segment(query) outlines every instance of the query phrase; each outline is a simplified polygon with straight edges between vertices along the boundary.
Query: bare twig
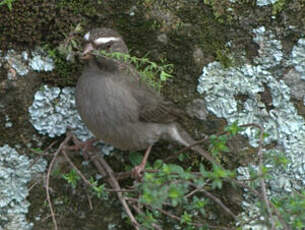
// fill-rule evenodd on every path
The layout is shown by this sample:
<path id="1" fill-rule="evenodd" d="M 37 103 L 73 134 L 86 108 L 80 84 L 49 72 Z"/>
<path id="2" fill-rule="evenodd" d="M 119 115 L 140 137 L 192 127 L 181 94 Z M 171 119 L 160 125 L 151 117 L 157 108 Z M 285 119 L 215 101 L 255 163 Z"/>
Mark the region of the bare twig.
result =
<path id="1" fill-rule="evenodd" d="M 259 164 L 259 171 L 261 188 L 262 196 L 264 202 L 270 219 L 271 219 L 272 230 L 275 229 L 275 221 L 274 223 L 272 212 L 269 204 L 270 204 L 269 200 L 268 199 L 266 190 L 266 186 L 263 173 L 263 150 L 264 132 L 264 127 L 258 124 L 257 124 L 251 123 L 253 124 L 247 124 L 258 128 L 260 129 L 259 142 L 259 146 L 257 156 L 258 154 Z"/>
<path id="2" fill-rule="evenodd" d="M 139 214 L 143 213 L 142 209 L 141 211 L 140 208 L 136 205 L 132 205 L 133 209 Z M 154 223 L 152 223 L 152 226 L 155 228 L 153 229 L 162 230 L 161 226 L 158 225 Z"/>
<path id="3" fill-rule="evenodd" d="M 197 227 L 207 226 L 210 229 L 217 229 L 226 230 L 230 230 L 230 228 L 223 227 L 219 226 L 206 225 L 199 223 L 198 223 L 193 222 L 189 224 L 191 224 Z M 182 219 L 179 217 L 169 212 L 159 208 L 156 208 L 158 211 L 167 216 L 171 218 L 180 222 L 181 222 Z M 137 203 L 138 201 L 137 199 L 129 197 L 128 197 L 125 199 Z M 154 210 L 150 205 L 144 204 L 142 204 L 146 207 L 151 210 L 154 211 Z"/>
<path id="4" fill-rule="evenodd" d="M 140 225 L 139 224 L 133 215 L 128 205 L 124 196 L 123 196 L 122 192 L 117 192 L 118 197 L 124 208 L 132 223 L 135 228 L 135 229 L 139 230 L 140 229 Z M 121 190 L 120 186 L 113 174 L 113 171 L 106 161 L 102 158 L 104 157 L 99 157 L 98 160 L 102 165 L 110 177 L 110 181 L 113 188 L 119 190 Z"/>
<path id="5" fill-rule="evenodd" d="M 57 222 L 55 217 L 55 213 L 52 204 L 49 192 L 49 187 L 50 175 L 55 162 L 58 155 L 66 144 L 70 141 L 72 133 L 68 133 L 65 139 L 60 145 L 56 152 L 55 152 L 52 160 L 50 163 L 47 174 L 46 183 L 46 193 L 47 199 L 49 206 L 52 218 L 53 223 L 54 225 L 54 229 L 57 230 L 58 230 Z"/>
<path id="6" fill-rule="evenodd" d="M 259 162 L 259 174 L 261 177 L 260 181 L 262 194 L 253 189 L 249 186 L 243 183 L 236 180 L 231 180 L 234 182 L 246 188 L 260 198 L 265 203 L 268 214 L 271 219 L 272 227 L 272 229 L 275 229 L 275 224 L 272 215 L 271 207 L 275 214 L 276 215 L 283 226 L 285 230 L 291 230 L 291 228 L 285 221 L 278 210 L 272 203 L 272 202 L 268 200 L 266 189 L 266 185 L 263 176 L 263 154 L 262 150 L 263 146 L 263 141 L 264 129 L 261 125 L 253 123 L 249 123 L 249 124 L 242 125 L 239 127 L 249 127 L 253 126 L 260 129 L 259 144 L 258 154 Z"/>
<path id="7" fill-rule="evenodd" d="M 237 218 L 231 210 L 219 199 L 209 192 L 205 190 L 202 188 L 201 187 L 200 192 L 201 192 L 206 196 L 212 200 L 217 204 L 224 210 L 235 220 L 237 219 Z"/>
<path id="8" fill-rule="evenodd" d="M 93 186 L 86 178 L 81 172 L 75 165 L 67 155 L 66 151 L 63 149 L 62 148 L 62 152 L 64 156 L 67 161 L 71 166 L 73 168 L 74 168 L 77 173 L 88 186 Z"/>
<path id="9" fill-rule="evenodd" d="M 91 199 L 88 193 L 86 191 L 86 195 L 88 200 L 90 210 L 93 210 L 93 207 Z"/>

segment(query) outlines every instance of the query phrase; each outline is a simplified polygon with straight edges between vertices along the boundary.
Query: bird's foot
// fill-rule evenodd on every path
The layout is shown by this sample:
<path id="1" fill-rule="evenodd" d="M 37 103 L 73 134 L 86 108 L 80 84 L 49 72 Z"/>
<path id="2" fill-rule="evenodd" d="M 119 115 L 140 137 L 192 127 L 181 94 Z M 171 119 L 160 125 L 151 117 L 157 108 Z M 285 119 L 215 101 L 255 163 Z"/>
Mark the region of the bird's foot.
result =
<path id="1" fill-rule="evenodd" d="M 143 178 L 143 173 L 145 168 L 145 164 L 143 164 L 143 161 L 142 163 L 132 169 L 132 177 L 138 179 L 136 180 L 141 180 L 142 176 Z"/>
<path id="2" fill-rule="evenodd" d="M 138 180 L 142 178 L 143 174 L 143 172 L 145 168 L 147 161 L 149 155 L 151 150 L 152 146 L 149 146 L 146 151 L 141 163 L 132 170 L 132 175 L 133 177 L 138 179 Z"/>

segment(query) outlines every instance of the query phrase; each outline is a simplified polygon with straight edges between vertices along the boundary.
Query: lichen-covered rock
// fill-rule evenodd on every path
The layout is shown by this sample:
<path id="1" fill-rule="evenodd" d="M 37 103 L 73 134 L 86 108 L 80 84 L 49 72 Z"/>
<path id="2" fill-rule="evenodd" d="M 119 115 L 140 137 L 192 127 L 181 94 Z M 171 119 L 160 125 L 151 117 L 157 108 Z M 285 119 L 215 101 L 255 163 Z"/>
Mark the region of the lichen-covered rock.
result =
<path id="1" fill-rule="evenodd" d="M 25 51 L 19 52 L 15 50 L 11 49 L 6 52 L 4 56 L 0 55 L 0 65 L 1 67 L 2 63 L 7 65 L 9 69 L 13 69 L 16 73 L 16 75 L 23 76 L 27 75 L 31 70 L 36 71 L 52 71 L 54 68 L 54 63 L 52 59 L 48 56 L 44 50 L 38 47 L 33 51 L 31 52 Z M 12 72 L 8 71 L 8 79 L 11 80 L 16 76 L 12 77 Z M 30 56 L 29 58 L 29 54 L 31 54 Z"/>
<path id="2" fill-rule="evenodd" d="M 294 189 L 299 189 L 305 187 L 305 171 L 304 167 L 305 163 L 305 122 L 303 117 L 299 115 L 297 110 L 291 100 L 291 90 L 297 90 L 300 95 L 305 92 L 301 86 L 304 82 L 300 77 L 305 71 L 303 67 L 305 48 L 300 41 L 293 49 L 293 55 L 287 57 L 283 54 L 282 49 L 281 41 L 275 39 L 274 35 L 262 27 L 254 30 L 255 36 L 254 41 L 260 46 L 259 51 L 259 56 L 254 59 L 255 65 L 246 63 L 242 66 L 225 68 L 218 62 L 213 62 L 203 68 L 203 73 L 199 79 L 198 92 L 206 95 L 204 99 L 207 105 L 207 109 L 218 117 L 225 118 L 229 124 L 237 120 L 241 124 L 256 123 L 264 126 L 265 132 L 270 135 L 264 139 L 265 143 L 278 143 L 274 149 L 263 150 L 265 155 L 272 159 L 284 152 L 290 162 L 286 168 L 275 167 L 271 164 L 267 164 L 268 172 L 271 176 L 266 181 L 270 187 L 268 191 L 269 195 L 285 192 L 290 192 Z M 251 145 L 257 147 L 257 129 L 251 128 L 247 128 L 243 133 L 248 137 Z M 251 207 L 256 207 L 250 203 L 243 202 L 243 205 L 249 216 L 254 215 L 259 211 Z M 249 172 L 248 167 L 240 167 L 238 170 L 241 179 L 249 179 Z M 284 74 L 283 66 L 290 68 L 292 64 L 299 71 L 293 70 L 295 74 L 289 73 L 290 76 L 284 76 L 284 82 L 281 78 Z M 252 226 L 251 224 L 244 229 L 268 229 L 260 225 Z M 258 167 L 252 164 L 252 170 L 257 171 Z M 242 218 L 245 220 L 252 218 L 246 218 L 244 214 Z M 289 88 L 288 83 L 295 88 Z M 298 95 L 297 99 L 303 98 Z M 244 96 L 239 98 L 240 94 Z"/>
<path id="3" fill-rule="evenodd" d="M 3 145 L 5 146 L 0 147 L 0 225 L 1 223 L 0 229 L 14 230 L 18 229 L 27 230 L 32 228 L 32 224 L 27 222 L 25 216 L 28 211 L 29 204 L 26 200 L 28 193 L 27 184 L 31 179 L 33 175 L 43 172 L 46 168 L 47 162 L 41 159 L 36 162 L 32 165 L 33 161 L 28 158 L 27 156 L 18 154 L 15 149 L 12 148 L 7 145 Z"/>
<path id="4" fill-rule="evenodd" d="M 83 123 L 76 109 L 75 104 L 75 97 L 74 95 L 75 89 L 70 87 L 66 87 L 62 89 L 55 87 L 49 88 L 46 84 L 43 88 L 35 93 L 33 104 L 29 108 L 30 118 L 31 116 L 31 122 L 35 128 L 40 134 L 47 135 L 51 137 L 59 136 L 66 133 L 67 129 L 71 128 L 78 138 L 82 140 L 86 140 L 93 136 L 92 135 Z"/>
<path id="5" fill-rule="evenodd" d="M 264 6 L 276 3 L 278 0 L 257 0 L 256 4 L 259 6 Z"/>
<path id="6" fill-rule="evenodd" d="M 301 77 L 304 81 L 305 83 L 305 39 L 303 38 L 301 39 L 299 39 L 297 43 L 293 48 L 291 55 L 291 61 L 294 66 L 295 70 L 299 73 L 300 73 Z"/>
<path id="7" fill-rule="evenodd" d="M 199 84 L 197 89 L 199 93 L 206 93 L 205 100 L 207 104 L 207 109 L 218 117 L 224 118 L 230 123 L 238 120 L 239 124 L 256 123 L 263 125 L 269 136 L 264 139 L 266 143 L 276 142 L 285 149 L 287 156 L 291 161 L 287 172 L 282 172 L 286 177 L 298 181 L 301 185 L 305 185 L 305 172 L 303 166 L 305 163 L 304 155 L 305 137 L 305 121 L 298 113 L 292 102 L 290 101 L 291 97 L 290 89 L 283 80 L 279 80 L 272 70 L 267 70 L 271 67 L 280 65 L 282 59 L 281 46 L 280 41 L 276 41 L 270 32 L 265 32 L 264 28 L 253 30 L 256 34 L 255 40 L 260 46 L 260 56 L 255 59 L 257 64 L 256 66 L 248 64 L 238 67 L 224 68 L 219 62 L 214 62 L 203 68 L 203 73 L 199 80 Z M 253 128 L 247 128 L 243 133 L 248 137 L 251 145 L 257 146 L 257 130 Z M 247 99 L 239 100 L 237 95 L 245 95 Z M 270 98 L 268 103 L 265 94 L 268 89 Z M 275 179 L 280 174 L 275 174 Z M 275 151 L 281 151 L 280 148 Z"/>

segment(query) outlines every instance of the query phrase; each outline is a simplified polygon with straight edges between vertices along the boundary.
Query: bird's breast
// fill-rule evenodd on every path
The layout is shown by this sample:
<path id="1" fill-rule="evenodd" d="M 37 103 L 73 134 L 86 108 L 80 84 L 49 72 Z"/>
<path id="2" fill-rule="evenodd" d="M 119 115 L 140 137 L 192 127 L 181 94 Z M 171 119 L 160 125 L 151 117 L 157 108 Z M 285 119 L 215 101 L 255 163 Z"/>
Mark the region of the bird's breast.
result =
<path id="1" fill-rule="evenodd" d="M 87 76 L 86 75 L 81 76 L 77 83 L 76 92 L 76 103 L 77 109 L 82 119 L 92 133 L 99 138 L 104 140 L 113 139 L 118 131 L 129 123 L 137 122 L 138 118 L 138 106 L 137 102 L 130 93 L 129 89 L 124 87 L 122 83 L 112 80 L 110 76 L 104 77 L 99 75 L 93 76 Z"/>

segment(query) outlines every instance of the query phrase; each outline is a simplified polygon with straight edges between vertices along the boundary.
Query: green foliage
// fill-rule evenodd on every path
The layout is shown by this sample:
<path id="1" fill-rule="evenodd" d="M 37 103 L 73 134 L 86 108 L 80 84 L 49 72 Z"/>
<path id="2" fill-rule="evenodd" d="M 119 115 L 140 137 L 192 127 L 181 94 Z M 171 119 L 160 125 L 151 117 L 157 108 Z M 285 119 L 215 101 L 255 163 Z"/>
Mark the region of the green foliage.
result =
<path id="1" fill-rule="evenodd" d="M 71 10 L 75 15 L 83 14 L 84 15 L 92 15 L 96 14 L 96 5 L 94 4 L 101 4 L 101 1 L 95 1 L 91 3 L 91 1 L 83 0 L 57 0 L 56 2 L 58 8 L 67 8 Z"/>
<path id="2" fill-rule="evenodd" d="M 41 153 L 45 152 L 40 148 L 31 148 L 31 150 L 37 153 L 43 154 Z"/>
<path id="3" fill-rule="evenodd" d="M 109 194 L 105 187 L 105 184 L 102 184 L 98 185 L 98 181 L 93 179 L 92 176 L 89 181 L 91 185 L 91 187 L 93 194 L 97 196 L 100 199 L 108 199 L 109 195 Z M 63 174 L 62 173 L 62 178 L 66 180 L 72 187 L 74 189 L 76 188 L 77 184 L 80 180 L 81 179 L 79 175 L 75 169 L 71 169 L 69 173 Z"/>
<path id="4" fill-rule="evenodd" d="M 212 7 L 213 11 L 213 13 L 215 17 L 219 23 L 231 23 L 233 19 L 233 15 L 232 12 L 233 8 L 231 7 L 232 3 L 228 0 L 227 1 L 219 0 L 203 0 L 203 3 Z"/>
<path id="5" fill-rule="evenodd" d="M 139 219 L 143 221 L 144 226 L 148 225 L 153 220 L 156 224 L 156 220 L 160 221 L 160 212 L 156 216 L 155 211 L 162 209 L 166 209 L 175 215 L 180 217 L 180 224 L 188 229 L 194 229 L 193 222 L 198 222 L 207 215 L 205 209 L 209 201 L 201 196 L 200 189 L 207 190 L 221 188 L 223 179 L 229 177 L 234 176 L 233 172 L 214 166 L 212 172 L 206 170 L 202 164 L 200 167 L 200 174 L 196 173 L 190 168 L 185 169 L 179 165 L 173 164 L 167 164 L 159 160 L 154 163 L 152 170 L 157 172 L 150 173 L 146 172 L 144 175 L 142 183 L 138 185 L 138 190 L 140 193 L 140 202 L 145 205 L 151 208 L 152 212 L 140 215 Z M 188 195 L 196 188 L 199 190 L 197 194 L 192 196 Z"/>
<path id="6" fill-rule="evenodd" d="M 303 189 L 302 191 L 298 192 L 295 191 L 289 194 L 283 194 L 272 198 L 272 202 L 277 209 L 278 209 L 285 221 L 287 223 L 294 229 L 300 230 L 305 228 L 305 216 L 304 212 L 305 208 L 305 190 Z"/>
<path id="7" fill-rule="evenodd" d="M 230 56 L 230 54 L 228 48 L 223 48 L 225 49 L 217 49 L 216 52 L 216 60 L 220 62 L 225 68 L 231 67 L 233 64 L 233 60 Z"/>
<path id="8" fill-rule="evenodd" d="M 69 171 L 71 172 L 62 175 L 62 178 L 66 180 L 72 187 L 74 189 L 76 188 L 77 184 L 77 183 L 80 179 L 79 175 L 77 174 L 76 170 L 72 169 L 72 170 Z"/>
<path id="9" fill-rule="evenodd" d="M 80 65 L 76 65 L 78 64 L 72 62 L 68 62 L 67 59 L 69 56 L 68 54 L 68 57 L 66 52 L 60 49 L 62 47 L 52 48 L 47 45 L 46 44 L 43 48 L 53 60 L 55 65 L 54 74 L 56 77 L 56 79 L 48 79 L 48 81 L 52 81 L 50 82 L 56 81 L 56 85 L 72 85 L 75 80 L 74 79 L 73 73 L 77 72 L 80 67 Z M 70 54 L 72 58 L 73 58 L 73 54 L 71 52 Z"/>
<path id="10" fill-rule="evenodd" d="M 170 74 L 173 72 L 173 65 L 171 64 L 163 64 L 167 61 L 165 60 L 161 60 L 161 66 L 156 63 L 149 60 L 148 58 L 144 57 L 140 58 L 133 56 L 124 53 L 116 52 L 109 53 L 103 50 L 102 51 L 94 52 L 94 54 L 99 56 L 100 55 L 124 62 L 133 64 L 137 70 L 140 74 L 143 80 L 147 82 L 148 84 L 149 85 L 159 91 L 160 91 L 161 88 L 163 83 L 167 81 L 168 79 L 169 78 L 174 77 Z M 159 78 L 155 77 L 159 75 Z"/>
<path id="11" fill-rule="evenodd" d="M 272 6 L 272 14 L 275 15 L 282 11 L 284 8 L 287 2 L 287 0 L 279 0 L 275 2 Z"/>
<path id="12" fill-rule="evenodd" d="M 0 6 L 5 5 L 6 5 L 11 12 L 12 9 L 12 3 L 16 0 L 3 0 L 0 2 Z"/>
<path id="13" fill-rule="evenodd" d="M 107 200 L 109 196 L 109 192 L 106 190 L 105 185 L 105 184 L 98 185 L 98 181 L 94 180 L 95 179 L 91 177 L 89 181 L 90 181 L 92 190 L 95 195 L 100 199 L 102 199 Z"/>
<path id="14" fill-rule="evenodd" d="M 228 137 L 227 135 L 215 136 L 217 135 L 212 135 L 210 138 L 210 142 L 209 151 L 214 155 L 212 156 L 217 156 L 218 153 L 223 152 L 228 152 L 229 150 L 229 149 L 226 144 L 227 144 Z"/>
<path id="15" fill-rule="evenodd" d="M 139 201 L 145 207 L 149 207 L 146 211 L 137 216 L 139 222 L 148 229 L 155 229 L 151 227 L 152 223 L 162 226 L 162 219 L 169 217 L 163 213 L 169 213 L 175 216 L 175 224 L 182 229 L 209 229 L 209 224 L 203 225 L 208 209 L 215 202 L 202 195 L 206 191 L 214 195 L 213 191 L 222 189 L 224 181 L 233 183 L 236 174 L 233 170 L 229 170 L 217 165 L 213 165 L 211 170 L 206 169 L 204 165 L 200 163 L 199 170 L 191 167 L 186 168 L 176 164 L 167 164 L 158 159 L 149 170 L 152 170 L 144 174 L 142 183 L 138 184 Z M 253 194 L 248 198 L 247 202 L 252 202 L 260 211 L 257 217 L 257 223 L 261 222 L 260 216 L 263 216 L 265 220 L 273 219 L 275 223 L 276 229 L 283 229 L 282 224 L 278 217 L 273 210 L 275 206 L 285 223 L 293 229 L 302 230 L 305 226 L 305 193 L 304 189 L 299 192 L 295 191 L 291 194 L 285 193 L 267 196 L 274 206 L 271 206 L 271 217 L 267 211 L 265 200 Z M 245 183 L 250 187 L 261 195 L 261 182 L 263 178 L 267 183 L 269 179 L 272 179 L 272 168 L 285 169 L 289 163 L 287 157 L 283 154 L 271 150 L 263 152 L 263 165 L 248 165 L 249 177 Z M 225 128 L 225 134 L 217 136 L 213 134 L 210 138 L 210 143 L 209 150 L 216 156 L 228 152 L 227 141 L 232 137 L 240 133 L 244 128 L 239 128 L 236 121 Z M 241 230 L 243 225 L 242 219 L 241 222 Z M 256 221 L 254 216 L 253 222 Z"/>
<path id="16" fill-rule="evenodd" d="M 230 125 L 226 127 L 225 128 L 224 130 L 233 136 L 236 136 L 241 130 L 242 132 L 242 128 L 238 126 L 238 121 L 233 122 L 231 125 Z"/>
<path id="17" fill-rule="evenodd" d="M 138 152 L 130 152 L 128 156 L 130 162 L 133 167 L 139 165 L 141 163 L 143 156 L 144 155 Z"/>

